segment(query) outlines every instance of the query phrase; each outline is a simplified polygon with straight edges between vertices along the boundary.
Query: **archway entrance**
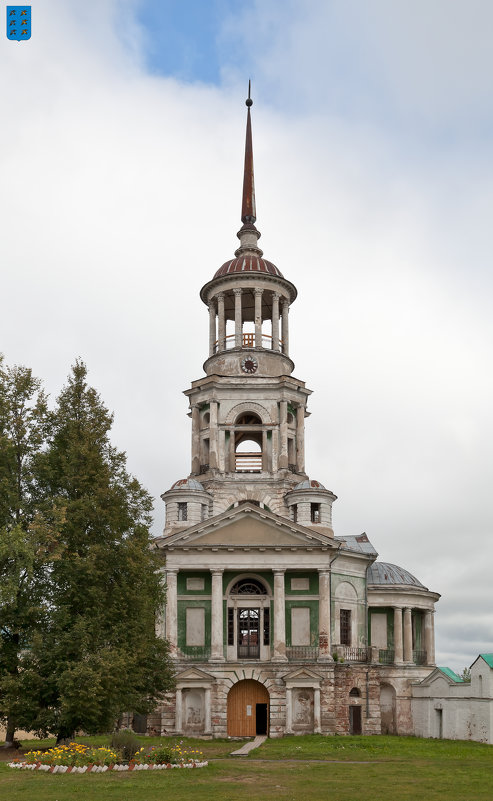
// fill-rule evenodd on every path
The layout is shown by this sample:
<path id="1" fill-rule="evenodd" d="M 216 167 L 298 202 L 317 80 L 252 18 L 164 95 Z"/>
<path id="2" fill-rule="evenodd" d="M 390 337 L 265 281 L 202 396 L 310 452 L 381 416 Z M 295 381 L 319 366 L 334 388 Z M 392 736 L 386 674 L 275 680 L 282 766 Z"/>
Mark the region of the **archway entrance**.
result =
<path id="1" fill-rule="evenodd" d="M 269 726 L 269 693 L 265 686 L 259 682 L 251 679 L 238 681 L 230 690 L 227 699 L 227 712 L 228 736 L 239 736 L 248 737 L 260 734 L 268 734 Z"/>

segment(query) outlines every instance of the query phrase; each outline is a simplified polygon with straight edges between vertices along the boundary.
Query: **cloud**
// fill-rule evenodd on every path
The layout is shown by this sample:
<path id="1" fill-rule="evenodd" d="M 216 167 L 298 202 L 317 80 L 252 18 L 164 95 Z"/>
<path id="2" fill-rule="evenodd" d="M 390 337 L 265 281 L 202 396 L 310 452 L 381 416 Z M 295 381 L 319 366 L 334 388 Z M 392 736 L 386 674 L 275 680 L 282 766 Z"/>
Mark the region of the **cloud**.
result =
<path id="1" fill-rule="evenodd" d="M 403 565 L 441 597 L 436 618 L 441 655 L 460 647 L 466 626 L 461 614 L 480 621 L 469 645 L 485 644 L 490 618 L 488 565 L 492 563 L 491 454 L 492 429 L 490 216 L 493 194 L 488 146 L 481 141 L 483 112 L 479 107 L 492 79 L 482 71 L 484 29 L 477 33 L 477 52 L 464 76 L 465 87 L 477 80 L 476 94 L 461 119 L 462 83 L 431 119 L 425 64 L 413 73 L 413 30 L 421 43 L 425 33 L 399 8 L 376 2 L 371 27 L 360 3 L 307 5 L 266 3 L 251 8 L 248 41 L 257 76 L 253 112 L 258 219 L 265 253 L 300 289 L 291 313 L 291 343 L 297 376 L 314 389 L 307 426 L 307 471 L 339 495 L 334 511 L 336 535 L 367 532 L 383 560 Z M 224 86 L 191 85 L 145 73 L 142 48 L 145 37 L 133 17 L 135 6 L 92 1 L 76 8 L 51 0 L 44 15 L 37 11 L 29 47 L 5 42 L 0 51 L 4 81 L 4 107 L 10 111 L 0 132 L 2 183 L 0 214 L 4 225 L 2 347 L 8 362 L 29 364 L 55 396 L 77 355 L 87 360 L 90 378 L 115 416 L 114 442 L 128 453 L 129 466 L 156 497 L 190 470 L 190 426 L 182 390 L 201 375 L 208 344 L 208 318 L 197 291 L 235 250 L 240 208 L 245 80 L 237 85 L 235 69 L 246 61 L 224 59 Z M 420 148 L 409 148 L 409 137 L 384 121 L 399 104 L 424 125 L 451 125 L 446 155 L 419 128 Z M 437 51 L 451 60 L 453 35 L 474 30 L 455 3 Z M 377 121 L 370 102 L 362 101 L 369 79 L 388 109 Z M 431 79 L 438 88 L 446 79 L 441 59 Z M 439 30 L 438 1 L 428 13 L 428 24 Z M 155 531 L 163 528 L 163 507 L 157 502 Z M 362 77 L 376 51 L 381 53 L 366 82 Z M 242 28 L 237 14 L 224 29 Z M 390 55 L 395 53 L 394 73 L 389 75 Z M 345 41 L 359 45 L 346 53 Z"/>

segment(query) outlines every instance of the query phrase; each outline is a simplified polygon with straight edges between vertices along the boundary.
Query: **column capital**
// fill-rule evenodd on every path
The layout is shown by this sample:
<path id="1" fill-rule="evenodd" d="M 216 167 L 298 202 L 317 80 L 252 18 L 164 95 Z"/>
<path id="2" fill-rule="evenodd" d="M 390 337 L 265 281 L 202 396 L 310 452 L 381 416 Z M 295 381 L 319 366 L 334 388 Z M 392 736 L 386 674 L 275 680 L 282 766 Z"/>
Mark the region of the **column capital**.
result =
<path id="1" fill-rule="evenodd" d="M 176 576 L 178 574 L 179 570 L 178 568 L 165 568 L 166 575 L 174 575 Z"/>
<path id="2" fill-rule="evenodd" d="M 261 296 L 263 293 L 263 288 L 257 287 L 256 287 L 254 289 L 254 294 L 257 296 Z"/>
<path id="3" fill-rule="evenodd" d="M 272 568 L 272 573 L 273 571 L 274 575 L 284 575 L 286 571 L 286 568 Z"/>
<path id="4" fill-rule="evenodd" d="M 224 569 L 222 568 L 210 568 L 210 573 L 213 575 L 221 575 L 224 573 Z"/>
<path id="5" fill-rule="evenodd" d="M 223 291 L 220 292 L 216 294 L 218 295 L 215 295 L 215 299 L 219 300 L 223 300 L 225 296 L 225 292 Z"/>
<path id="6" fill-rule="evenodd" d="M 278 301 L 281 297 L 281 295 L 278 291 L 274 290 L 273 292 L 272 290 L 272 295 L 273 299 L 277 299 Z"/>
<path id="7" fill-rule="evenodd" d="M 216 305 L 216 300 L 217 296 L 211 297 L 213 296 L 209 297 L 207 303 L 209 310 L 214 310 Z"/>
<path id="8" fill-rule="evenodd" d="M 233 290 L 233 294 L 236 296 L 241 296 L 243 289 L 241 288 L 234 288 Z"/>
<path id="9" fill-rule="evenodd" d="M 325 568 L 317 568 L 318 572 L 320 576 L 328 576 L 332 573 L 331 572 L 330 568 L 323 567 Z"/>

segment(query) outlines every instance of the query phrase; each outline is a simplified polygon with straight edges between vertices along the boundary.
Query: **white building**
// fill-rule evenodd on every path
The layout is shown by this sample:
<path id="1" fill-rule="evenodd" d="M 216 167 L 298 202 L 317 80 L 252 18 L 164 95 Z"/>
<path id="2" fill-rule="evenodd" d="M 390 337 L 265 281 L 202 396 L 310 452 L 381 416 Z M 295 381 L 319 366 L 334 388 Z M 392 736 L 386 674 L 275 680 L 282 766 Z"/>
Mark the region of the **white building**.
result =
<path id="1" fill-rule="evenodd" d="M 170 640 L 177 677 L 176 690 L 149 720 L 149 727 L 162 732 L 225 736 L 317 732 L 328 733 L 412 733 L 411 684 L 425 677 L 434 665 L 434 605 L 439 597 L 402 568 L 376 561 L 377 553 L 366 535 L 335 537 L 331 512 L 336 495 L 305 472 L 304 439 L 310 389 L 293 375 L 294 365 L 290 357 L 289 311 L 297 296 L 296 287 L 261 253 L 256 220 L 249 98 L 248 109 L 240 246 L 200 290 L 209 318 L 204 374 L 187 391 L 192 426 L 191 473 L 163 494 L 167 518 L 163 536 L 156 541 L 165 561 L 167 604 L 161 633 Z"/>
<path id="2" fill-rule="evenodd" d="M 416 686 L 412 688 L 413 699 L 412 704 L 415 734 L 422 737 L 470 740 L 493 744 L 493 654 L 480 654 L 471 667 L 471 682 L 466 682 L 449 668 L 438 667 Z"/>

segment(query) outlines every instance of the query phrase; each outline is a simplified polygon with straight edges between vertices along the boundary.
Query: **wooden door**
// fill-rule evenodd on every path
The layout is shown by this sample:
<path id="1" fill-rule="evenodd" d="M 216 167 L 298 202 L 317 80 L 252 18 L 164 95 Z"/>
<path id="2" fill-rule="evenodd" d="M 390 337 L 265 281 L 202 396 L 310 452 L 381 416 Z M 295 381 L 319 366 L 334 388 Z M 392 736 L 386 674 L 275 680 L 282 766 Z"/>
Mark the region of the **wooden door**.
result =
<path id="1" fill-rule="evenodd" d="M 349 706 L 349 714 L 350 734 L 356 735 L 360 735 L 362 732 L 362 725 L 361 706 Z"/>
<path id="2" fill-rule="evenodd" d="M 267 719 L 268 721 L 269 699 L 269 694 L 264 685 L 252 679 L 237 682 L 229 691 L 227 701 L 227 710 L 228 736 L 237 736 L 254 737 L 256 734 L 256 704 L 267 704 Z"/>

